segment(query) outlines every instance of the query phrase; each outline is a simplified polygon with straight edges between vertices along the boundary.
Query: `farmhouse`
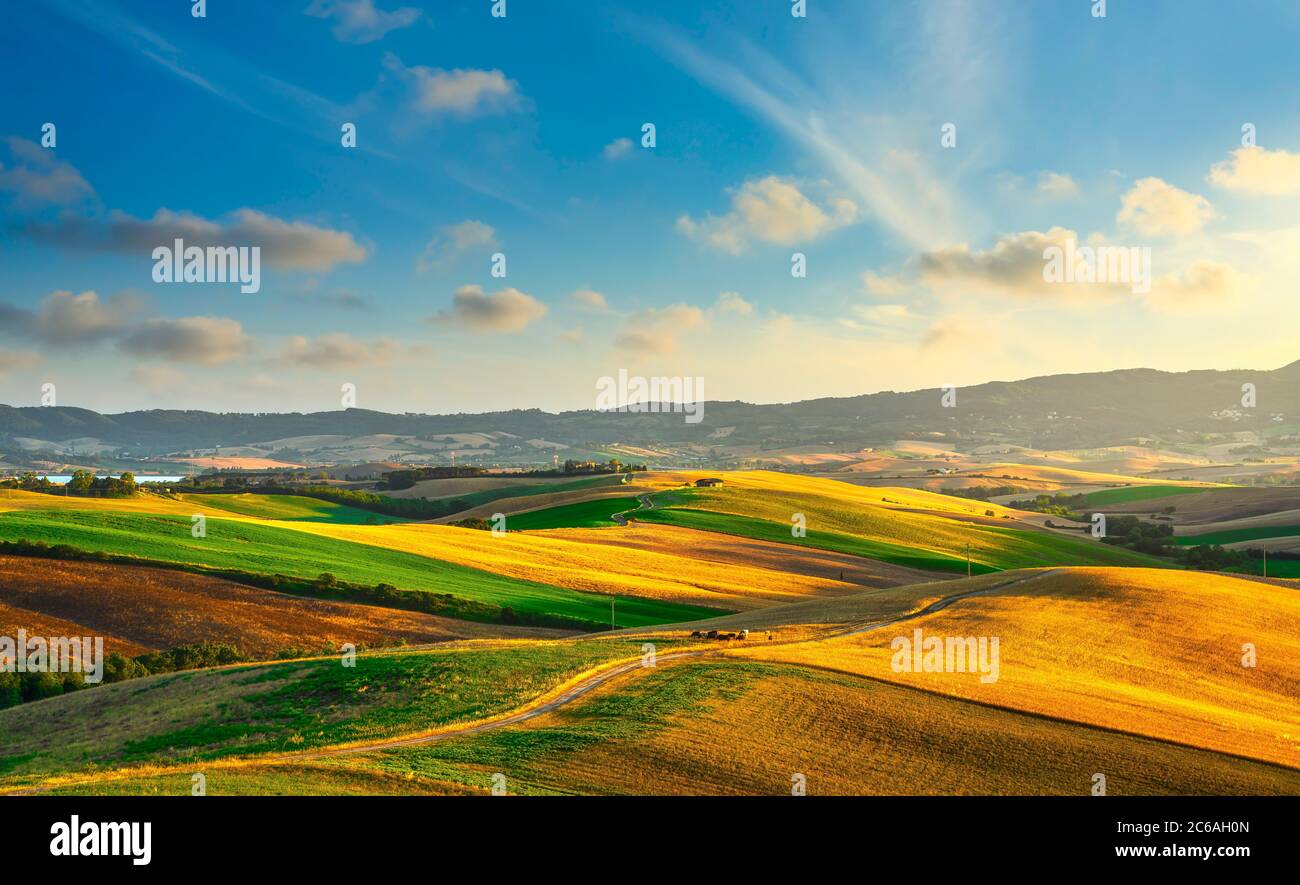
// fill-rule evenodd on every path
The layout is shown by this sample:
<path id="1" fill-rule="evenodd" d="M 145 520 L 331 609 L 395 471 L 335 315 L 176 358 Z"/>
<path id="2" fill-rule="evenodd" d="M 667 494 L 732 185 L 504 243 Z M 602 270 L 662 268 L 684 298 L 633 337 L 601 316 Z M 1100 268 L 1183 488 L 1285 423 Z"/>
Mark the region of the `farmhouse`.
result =
<path id="1" fill-rule="evenodd" d="M 722 480 L 718 478 L 704 478 L 695 481 L 694 485 L 697 487 L 710 487 L 719 486 L 722 484 Z"/>

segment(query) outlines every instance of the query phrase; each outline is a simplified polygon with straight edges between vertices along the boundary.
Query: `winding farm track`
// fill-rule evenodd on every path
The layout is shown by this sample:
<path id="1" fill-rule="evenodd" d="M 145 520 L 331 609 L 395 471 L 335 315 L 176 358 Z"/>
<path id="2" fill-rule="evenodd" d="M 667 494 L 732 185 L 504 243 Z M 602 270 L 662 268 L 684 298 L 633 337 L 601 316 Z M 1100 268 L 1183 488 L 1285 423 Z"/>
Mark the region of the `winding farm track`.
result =
<path id="1" fill-rule="evenodd" d="M 650 494 L 643 494 L 636 497 L 639 502 L 639 507 L 629 510 L 622 511 L 611 515 L 611 519 L 616 525 L 625 526 L 628 524 L 627 514 L 637 512 L 643 510 L 650 510 L 655 508 Z"/>
<path id="2" fill-rule="evenodd" d="M 499 719 L 453 727 L 432 734 L 344 747 L 265 757 L 258 762 L 292 762 L 356 754 L 437 742 L 448 739 L 516 725 L 571 704 L 596 689 L 626 674 L 643 668 L 642 662 L 638 660 L 620 664 L 591 676 L 544 703 Z M 1057 573 L 1061 569 L 1050 569 L 1016 577 L 988 587 L 964 592 L 941 598 L 920 609 L 891 618 L 862 624 L 848 625 L 815 638 L 819 640 L 868 632 L 930 615 L 967 598 L 991 593 Z M 665 662 L 717 655 L 720 649 L 706 648 L 657 656 L 656 665 Z M 811 641 L 807 639 L 791 640 L 789 644 Z"/>
<path id="3" fill-rule="evenodd" d="M 553 698 L 499 718 L 451 727 L 429 734 L 285 754 L 274 754 L 226 762 L 204 763 L 207 769 L 254 764 L 287 764 L 429 744 L 517 725 L 569 705 L 615 679 L 643 668 L 642 660 L 621 663 L 592 675 L 569 687 Z M 942 597 L 919 609 L 890 618 L 859 624 L 850 624 L 815 637 L 770 644 L 795 644 L 863 633 L 925 617 L 966 599 L 999 591 L 1058 573 L 1062 569 L 1049 569 L 1017 576 L 990 586 Z M 703 648 L 657 656 L 655 666 L 666 662 L 720 655 L 721 648 Z M 61 780 L 54 786 L 67 786 L 81 783 L 128 779 L 136 775 L 126 772 L 119 776 Z M 49 787 L 36 786 L 9 792 L 9 795 L 40 793 Z"/>

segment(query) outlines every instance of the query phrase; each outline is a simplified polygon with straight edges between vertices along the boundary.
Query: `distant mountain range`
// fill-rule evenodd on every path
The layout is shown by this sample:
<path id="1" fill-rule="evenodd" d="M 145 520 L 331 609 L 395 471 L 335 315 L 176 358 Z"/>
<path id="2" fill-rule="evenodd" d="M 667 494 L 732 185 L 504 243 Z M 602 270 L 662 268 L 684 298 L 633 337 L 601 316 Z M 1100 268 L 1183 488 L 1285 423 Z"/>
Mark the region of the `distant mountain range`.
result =
<path id="1" fill-rule="evenodd" d="M 589 410 L 549 413 L 536 409 L 454 415 L 394 414 L 356 409 L 335 412 L 241 414 L 183 410 L 155 410 L 108 414 L 72 407 L 0 407 L 0 451 L 33 451 L 42 442 L 94 439 L 108 447 L 151 456 L 216 446 L 229 448 L 318 435 L 357 437 L 386 434 L 425 438 L 441 434 L 494 433 L 597 451 L 608 445 L 769 449 L 814 445 L 840 450 L 926 435 L 963 445 L 1002 441 L 1039 448 L 1076 448 L 1120 444 L 1142 438 L 1176 439 L 1183 435 L 1286 428 L 1300 420 L 1300 363 L 1269 371 L 1210 370 L 1173 373 L 1144 369 L 1047 376 L 958 388 L 953 407 L 944 406 L 944 391 L 937 389 L 761 405 L 738 402 L 707 401 L 701 423 L 687 423 L 682 413 L 620 413 Z M 1243 385 L 1254 384 L 1255 406 L 1243 405 Z"/>

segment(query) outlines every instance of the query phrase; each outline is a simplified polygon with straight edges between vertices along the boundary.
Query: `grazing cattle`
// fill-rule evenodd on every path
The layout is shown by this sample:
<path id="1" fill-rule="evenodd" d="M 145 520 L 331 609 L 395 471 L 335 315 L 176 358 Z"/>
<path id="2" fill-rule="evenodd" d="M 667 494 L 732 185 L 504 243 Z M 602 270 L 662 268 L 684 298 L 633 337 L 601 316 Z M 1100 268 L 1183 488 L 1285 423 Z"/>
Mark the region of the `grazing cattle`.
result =
<path id="1" fill-rule="evenodd" d="M 696 639 L 700 639 L 705 638 L 705 632 L 697 630 L 690 633 L 690 638 Z"/>
<path id="2" fill-rule="evenodd" d="M 717 630 L 709 630 L 706 638 L 713 639 L 717 639 L 719 635 Z"/>
<path id="3" fill-rule="evenodd" d="M 740 630 L 739 639 L 743 640 L 747 640 L 749 635 L 749 630 L 747 629 Z"/>

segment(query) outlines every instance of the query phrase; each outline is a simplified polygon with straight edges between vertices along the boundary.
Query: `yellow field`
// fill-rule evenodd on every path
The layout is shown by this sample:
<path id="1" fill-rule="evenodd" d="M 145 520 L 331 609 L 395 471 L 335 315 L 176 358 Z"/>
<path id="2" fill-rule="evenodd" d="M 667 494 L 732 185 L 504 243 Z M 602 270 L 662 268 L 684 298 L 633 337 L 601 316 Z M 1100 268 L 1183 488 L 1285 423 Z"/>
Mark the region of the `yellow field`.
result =
<path id="1" fill-rule="evenodd" d="M 1022 528 L 1017 519 L 1022 513 L 997 504 L 951 497 L 919 489 L 892 487 L 869 487 L 817 477 L 758 471 L 725 473 L 723 487 L 693 490 L 693 506 L 710 511 L 749 516 L 789 526 L 794 513 L 804 514 L 809 530 L 841 533 L 950 555 L 970 543 L 976 546 L 976 561 L 995 538 L 968 523 L 973 521 Z M 663 474 L 652 474 L 648 479 L 669 489 L 676 487 Z"/>
<path id="2" fill-rule="evenodd" d="M 468 734 L 441 742 L 318 759 L 249 760 L 204 765 L 210 795 L 357 794 L 443 795 L 488 792 L 494 773 L 503 772 L 510 793 L 725 795 L 789 795 L 797 775 L 810 795 L 1088 795 L 1096 772 L 1106 774 L 1108 795 L 1194 794 L 1300 795 L 1300 771 L 1212 752 L 979 704 L 888 683 L 797 667 L 714 660 L 632 672 L 625 680 L 597 689 L 579 702 L 493 734 Z M 53 793 L 184 795 L 190 790 L 190 766 L 103 774 L 50 785 Z M 606 712 L 628 703 L 632 722 L 610 721 Z"/>
<path id="3" fill-rule="evenodd" d="M 1109 795 L 1178 794 L 1300 794 L 1300 773 L 1231 759 L 1217 754 L 982 706 L 870 680 L 825 677 L 814 673 L 781 672 L 752 679 L 741 694 L 712 699 L 705 712 L 678 713 L 667 727 L 637 739 L 604 741 L 580 752 L 542 756 L 517 777 L 559 791 L 625 794 L 790 795 L 795 774 L 804 775 L 807 795 L 1026 794 L 1088 795 L 1094 772 L 1105 772 Z M 582 708 L 549 714 L 528 724 L 528 732 L 582 725 Z M 710 665 L 721 675 L 725 665 Z"/>
<path id="4" fill-rule="evenodd" d="M 995 463 L 982 465 L 963 472 L 984 474 L 995 477 L 1010 476 L 1014 478 L 1051 482 L 1077 484 L 1082 483 L 1104 485 L 1169 485 L 1195 487 L 1214 487 L 1217 483 L 1196 481 L 1187 481 L 1127 475 L 1065 467 L 1011 463 Z"/>
<path id="5" fill-rule="evenodd" d="M 733 652 L 746 657 L 796 663 L 880 679 L 986 703 L 1300 767 L 1300 595 L 1290 588 L 1210 574 L 1140 569 L 1089 569 L 1062 570 L 980 597 L 962 601 L 933 615 L 871 632 L 796 645 L 755 646 Z M 1000 638 L 1000 675 L 995 683 L 983 683 L 971 673 L 894 673 L 890 640 L 911 636 L 917 626 L 927 635 Z M 1244 643 L 1253 643 L 1258 653 L 1257 667 L 1241 666 Z"/>
<path id="6" fill-rule="evenodd" d="M 384 526 L 357 526 L 320 523 L 269 521 L 265 524 L 426 556 L 510 576 L 583 591 L 629 595 L 738 609 L 772 605 L 816 595 L 832 595 L 856 592 L 861 588 L 836 579 L 799 574 L 786 570 L 695 558 L 689 545 L 676 550 L 623 549 L 614 554 L 606 544 L 533 533 L 508 533 L 500 537 L 486 531 L 431 524 L 407 524 Z M 614 527 L 604 531 L 616 532 L 630 529 Z"/>
<path id="7" fill-rule="evenodd" d="M 868 487 L 821 477 L 768 471 L 739 471 L 720 474 L 677 471 L 649 473 L 637 479 L 638 485 L 649 485 L 659 489 L 672 489 L 705 476 L 717 476 L 724 480 L 722 489 L 761 493 L 765 496 L 801 496 L 829 504 L 878 507 L 893 510 L 913 510 L 982 516 L 991 509 L 996 517 L 1013 516 L 1019 512 L 999 505 L 956 498 L 919 489 L 884 487 Z M 789 513 L 785 513 L 782 522 L 789 522 Z"/>
<path id="8" fill-rule="evenodd" d="M 553 538 L 604 545 L 619 552 L 609 554 L 621 556 L 623 550 L 632 549 L 671 554 L 729 566 L 747 566 L 843 581 L 863 587 L 890 587 L 923 582 L 937 578 L 932 573 L 880 561 L 808 547 L 766 541 L 663 524 L 633 521 L 629 526 L 617 528 L 557 529 L 531 533 L 536 537 Z"/>
<path id="9" fill-rule="evenodd" d="M 0 489 L 0 511 L 21 510 L 58 510 L 103 511 L 183 515 L 188 517 L 195 512 L 194 505 L 151 493 L 142 493 L 135 497 L 119 498 L 95 498 L 42 493 L 8 489 Z"/>

